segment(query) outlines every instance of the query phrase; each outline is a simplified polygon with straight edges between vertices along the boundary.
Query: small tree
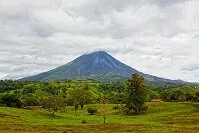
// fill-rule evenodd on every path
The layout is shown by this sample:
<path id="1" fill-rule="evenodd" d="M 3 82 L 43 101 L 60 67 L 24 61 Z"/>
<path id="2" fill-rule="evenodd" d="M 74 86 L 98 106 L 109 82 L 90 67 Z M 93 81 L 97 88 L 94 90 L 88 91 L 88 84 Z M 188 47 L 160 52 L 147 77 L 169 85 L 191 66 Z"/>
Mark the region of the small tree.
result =
<path id="1" fill-rule="evenodd" d="M 197 102 L 199 102 L 199 92 L 196 92 L 194 97 L 194 101 Z"/>
<path id="2" fill-rule="evenodd" d="M 75 107 L 75 109 L 78 109 L 78 106 L 82 107 L 80 108 L 83 109 L 84 105 L 90 103 L 91 103 L 93 95 L 92 97 L 92 94 L 90 90 L 89 91 L 86 87 L 84 88 L 76 88 L 72 90 L 71 91 L 71 92 L 68 98 L 68 102 L 71 104 L 72 103 Z"/>
<path id="3" fill-rule="evenodd" d="M 133 74 L 131 78 L 127 81 L 126 86 L 127 91 L 126 92 L 126 97 L 124 103 L 125 101 L 124 111 L 128 114 L 138 114 L 147 110 L 147 105 L 146 107 L 145 102 L 147 95 L 146 96 L 147 91 L 146 87 L 144 83 L 144 78 L 138 74 Z"/>
<path id="4" fill-rule="evenodd" d="M 92 115 L 93 115 L 97 112 L 97 108 L 95 107 L 88 107 L 87 112 Z"/>
<path id="5" fill-rule="evenodd" d="M 52 112 L 52 115 L 56 114 L 54 113 L 56 112 L 60 110 L 61 110 L 65 109 L 66 105 L 64 98 L 57 96 L 49 96 L 51 97 L 46 97 L 41 99 L 40 102 L 40 103 L 42 106 L 42 107 L 46 109 L 50 112 Z"/>
<path id="6" fill-rule="evenodd" d="M 194 99 L 194 95 L 190 93 L 186 93 L 185 95 L 186 99 L 186 101 L 193 101 Z"/>
<path id="7" fill-rule="evenodd" d="M 92 96 L 88 86 L 86 85 L 82 88 L 78 89 L 79 93 L 79 98 L 78 98 L 81 109 L 82 110 L 83 109 L 85 104 L 87 104 L 92 101 Z"/>
<path id="8" fill-rule="evenodd" d="M 115 112 L 120 109 L 120 106 L 119 105 L 115 105 L 114 107 L 113 105 L 113 109 L 115 110 Z"/>
<path id="9" fill-rule="evenodd" d="M 23 104 L 23 106 L 38 106 L 39 105 L 39 101 L 38 100 L 36 96 L 35 98 L 35 96 L 31 94 L 28 94 L 26 95 L 22 97 L 21 96 L 21 100 Z"/>
<path id="10" fill-rule="evenodd" d="M 0 100 L 2 105 L 4 105 L 8 107 L 12 107 L 21 108 L 22 104 L 20 100 L 16 95 L 12 94 L 6 94 L 2 96 L 1 100 Z"/>

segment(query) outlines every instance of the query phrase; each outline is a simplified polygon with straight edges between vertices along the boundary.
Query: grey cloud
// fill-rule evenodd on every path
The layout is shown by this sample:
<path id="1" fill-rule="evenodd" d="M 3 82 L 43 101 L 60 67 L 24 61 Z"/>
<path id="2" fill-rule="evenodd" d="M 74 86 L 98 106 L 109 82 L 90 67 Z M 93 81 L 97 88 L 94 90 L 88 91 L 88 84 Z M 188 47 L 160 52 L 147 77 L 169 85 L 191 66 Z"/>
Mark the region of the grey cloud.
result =
<path id="1" fill-rule="evenodd" d="M 186 71 L 185 76 L 180 69 L 184 67 L 185 61 L 188 66 L 194 63 L 199 66 L 196 62 L 199 52 L 198 39 L 193 38 L 193 34 L 198 28 L 199 21 L 198 8 L 199 2 L 196 0 L 187 1 L 183 0 L 129 0 L 124 1 L 118 0 L 69 0 L 65 1 L 61 0 L 44 0 L 46 1 L 36 0 L 32 1 L 28 0 L 20 0 L 13 2 L 6 0 L 0 0 L 0 78 L 17 78 L 43 72 L 64 64 L 85 53 L 97 50 L 105 50 L 109 52 L 114 56 L 125 63 L 143 72 L 173 79 L 197 80 L 196 75 L 190 71 Z M 188 77 L 187 72 L 190 72 Z"/>
<path id="2" fill-rule="evenodd" d="M 181 68 L 180 70 L 183 71 L 198 71 L 199 69 L 199 65 L 192 65 L 190 66 Z"/>
<path id="3" fill-rule="evenodd" d="M 147 1 L 151 4 L 153 4 L 157 5 L 161 7 L 166 7 L 171 6 L 177 4 L 188 2 L 193 0 L 145 0 Z"/>

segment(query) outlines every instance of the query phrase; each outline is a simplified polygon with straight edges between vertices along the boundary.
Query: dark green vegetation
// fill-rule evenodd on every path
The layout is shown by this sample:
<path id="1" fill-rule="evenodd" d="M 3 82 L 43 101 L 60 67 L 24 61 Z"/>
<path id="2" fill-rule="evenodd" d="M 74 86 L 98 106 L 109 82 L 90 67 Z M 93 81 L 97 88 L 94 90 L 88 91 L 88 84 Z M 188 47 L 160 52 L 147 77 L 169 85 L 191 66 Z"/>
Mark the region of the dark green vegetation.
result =
<path id="1" fill-rule="evenodd" d="M 92 107 L 88 107 L 87 112 L 91 115 L 93 115 L 97 113 L 97 108 L 94 106 L 90 106 Z"/>
<path id="2" fill-rule="evenodd" d="M 131 78 L 127 81 L 127 90 L 125 95 L 124 104 L 125 104 L 124 109 L 127 114 L 138 114 L 147 111 L 147 105 L 146 107 L 145 103 L 147 96 L 147 89 L 144 83 L 144 78 L 141 76 L 137 74 L 133 74 Z"/>
<path id="3" fill-rule="evenodd" d="M 87 81 L 77 81 L 55 82 L 32 82 L 16 81 L 7 80 L 3 81 L 0 81 L 0 104 L 5 106 L 12 107 L 36 106 L 42 105 L 41 104 L 42 99 L 49 97 L 57 96 L 64 99 L 67 105 L 73 106 L 77 108 L 83 109 L 85 104 L 101 103 L 105 103 L 122 104 L 126 101 L 124 101 L 128 86 L 128 82 L 126 83 L 117 82 L 113 83 L 102 83 Z M 161 90 L 148 87 L 147 92 L 147 96 L 145 101 L 149 101 L 152 99 L 162 98 L 165 101 L 181 102 L 188 101 L 195 102 L 199 101 L 199 88 L 194 88 L 190 86 L 180 86 L 178 87 L 170 87 L 161 89 Z"/>
<path id="4" fill-rule="evenodd" d="M 137 73 L 145 78 L 146 82 L 152 86 L 157 88 L 170 86 L 183 85 L 195 85 L 194 83 L 190 83 L 179 80 L 171 80 L 158 77 L 147 74 L 145 74 L 119 61 L 107 53 L 103 51 L 100 51 L 89 54 L 85 54 L 79 57 L 67 64 L 59 67 L 55 69 L 33 76 L 27 77 L 20 80 L 37 81 L 56 81 L 77 80 L 88 80 L 104 82 L 123 82 L 129 78 L 132 74 Z"/>

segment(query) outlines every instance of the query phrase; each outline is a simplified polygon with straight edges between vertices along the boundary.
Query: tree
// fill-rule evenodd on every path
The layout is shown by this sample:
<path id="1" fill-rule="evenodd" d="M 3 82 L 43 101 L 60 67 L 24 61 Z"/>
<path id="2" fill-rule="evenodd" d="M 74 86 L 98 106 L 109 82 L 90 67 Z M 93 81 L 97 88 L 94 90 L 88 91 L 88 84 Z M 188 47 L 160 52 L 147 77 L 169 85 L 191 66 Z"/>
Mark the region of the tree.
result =
<path id="1" fill-rule="evenodd" d="M 176 90 L 174 94 L 174 100 L 177 101 L 185 101 L 186 99 L 184 92 L 181 90 Z"/>
<path id="2" fill-rule="evenodd" d="M 194 95 L 190 93 L 186 93 L 185 95 L 186 99 L 186 101 L 193 101 L 194 99 Z"/>
<path id="3" fill-rule="evenodd" d="M 39 105 L 39 101 L 38 100 L 36 96 L 35 98 L 35 96 L 31 94 L 26 94 L 28 95 L 23 96 L 21 99 L 24 106 L 38 106 Z"/>
<path id="4" fill-rule="evenodd" d="M 194 97 L 194 101 L 197 102 L 199 102 L 199 92 L 196 92 Z"/>
<path id="5" fill-rule="evenodd" d="M 84 106 L 84 105 L 90 103 L 92 100 L 92 96 L 93 98 L 91 91 L 90 92 L 89 88 L 85 87 L 81 88 L 77 88 L 72 90 L 70 95 L 69 97 L 69 101 L 72 101 L 74 106 L 79 106 L 79 104 L 82 110 Z"/>
<path id="6" fill-rule="evenodd" d="M 92 101 L 92 96 L 90 91 L 89 90 L 88 86 L 84 86 L 84 88 L 79 89 L 79 93 L 80 97 L 79 98 L 79 102 L 81 109 L 83 109 L 85 104 L 87 104 Z"/>
<path id="7" fill-rule="evenodd" d="M 124 110 L 127 114 L 138 114 L 147 110 L 147 105 L 146 107 L 145 102 L 147 95 L 147 89 L 144 83 L 144 78 L 138 74 L 133 74 L 131 78 L 126 82 L 126 97 L 124 103 L 125 103 Z"/>
<path id="8" fill-rule="evenodd" d="M 23 88 L 22 93 L 23 95 L 30 94 L 34 93 L 36 89 L 34 88 L 35 86 L 30 84 L 30 85 L 24 87 L 24 90 Z"/>
<path id="9" fill-rule="evenodd" d="M 12 94 L 6 94 L 2 96 L 1 100 L 1 104 L 6 105 L 8 107 L 12 107 L 21 108 L 22 104 L 20 100 L 16 95 Z"/>
<path id="10" fill-rule="evenodd" d="M 66 105 L 66 103 L 64 99 L 64 98 L 57 96 L 49 96 L 51 97 L 46 97 L 41 99 L 40 101 L 40 105 L 41 104 L 43 108 L 48 109 L 49 112 L 52 112 L 52 115 L 56 114 L 54 113 L 56 112 L 60 110 L 61 110 L 65 109 Z"/>
<path id="11" fill-rule="evenodd" d="M 160 93 L 159 95 L 158 91 L 150 91 L 149 95 L 150 93 L 149 98 L 149 100 L 156 99 L 160 98 Z"/>

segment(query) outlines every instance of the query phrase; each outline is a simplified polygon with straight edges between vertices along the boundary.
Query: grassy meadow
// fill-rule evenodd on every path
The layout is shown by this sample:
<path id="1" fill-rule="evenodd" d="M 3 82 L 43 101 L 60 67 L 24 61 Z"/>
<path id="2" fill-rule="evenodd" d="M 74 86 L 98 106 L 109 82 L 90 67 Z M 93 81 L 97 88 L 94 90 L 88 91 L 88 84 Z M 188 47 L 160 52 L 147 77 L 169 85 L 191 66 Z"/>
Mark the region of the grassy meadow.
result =
<path id="1" fill-rule="evenodd" d="M 157 133 L 163 132 L 164 133 L 178 132 L 183 133 L 199 133 L 199 103 L 194 103 L 186 102 L 182 103 L 178 102 L 164 102 L 162 103 L 147 103 L 148 107 L 147 113 L 135 116 L 130 116 L 123 114 L 120 110 L 116 111 L 111 108 L 115 105 L 113 104 L 105 104 L 95 105 L 98 109 L 98 113 L 95 115 L 88 115 L 87 110 L 88 104 L 83 110 L 77 109 L 76 116 L 73 107 L 67 107 L 66 111 L 57 113 L 53 116 L 45 110 L 29 110 L 13 108 L 4 107 L 0 107 L 0 132 L 4 133 L 21 132 L 44 132 L 71 133 L 82 132 L 89 133 L 87 132 L 100 133 L 126 133 L 130 132 Z M 104 116 L 106 116 L 106 122 L 104 125 Z M 83 118 L 86 122 L 86 124 L 82 124 Z"/>

